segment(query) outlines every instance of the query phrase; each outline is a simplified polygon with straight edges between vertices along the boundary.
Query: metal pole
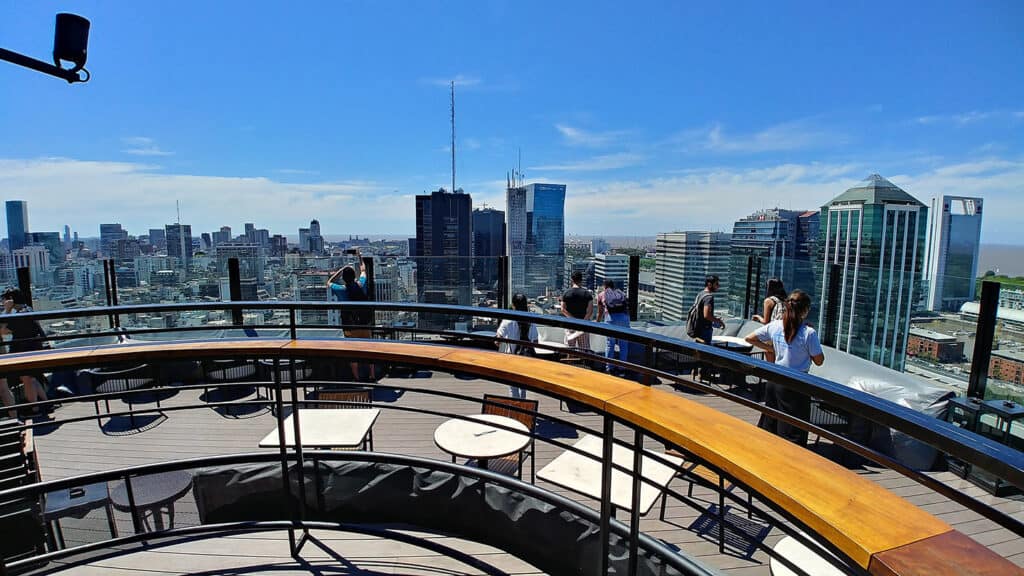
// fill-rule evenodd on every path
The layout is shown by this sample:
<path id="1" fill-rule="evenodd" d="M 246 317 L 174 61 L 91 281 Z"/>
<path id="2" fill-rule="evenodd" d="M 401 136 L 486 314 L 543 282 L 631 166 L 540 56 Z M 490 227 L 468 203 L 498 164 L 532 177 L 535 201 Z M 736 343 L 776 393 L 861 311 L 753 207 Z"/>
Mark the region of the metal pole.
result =
<path id="1" fill-rule="evenodd" d="M 638 307 L 640 255 L 630 255 L 629 259 L 628 278 L 627 296 L 630 320 L 633 321 L 637 320 Z"/>
<path id="2" fill-rule="evenodd" d="M 999 282 L 983 281 L 982 288 L 980 307 L 975 339 L 967 396 L 976 398 L 984 399 L 985 391 L 990 365 L 991 352 L 993 347 L 998 305 L 1000 286 Z"/>
<path id="3" fill-rule="evenodd" d="M 117 307 L 118 305 L 118 288 L 116 274 L 116 268 L 112 259 L 109 262 L 109 268 L 111 299 L 112 306 Z M 115 312 L 113 315 L 114 326 L 120 328 L 120 322 L 119 313 Z"/>
<path id="4" fill-rule="evenodd" d="M 105 298 L 107 307 L 112 307 L 112 300 L 110 288 L 110 264 L 109 260 L 103 259 L 104 286 Z M 112 314 L 108 314 L 108 327 L 112 329 L 115 327 L 114 318 Z"/>
<path id="5" fill-rule="evenodd" d="M 635 576 L 638 568 L 638 555 L 640 512 L 640 502 L 642 483 L 643 432 L 639 427 L 634 430 L 634 449 L 630 524 L 628 576 Z M 669 494 L 663 494 L 662 498 L 667 498 Z"/>
<path id="6" fill-rule="evenodd" d="M 601 574 L 606 576 L 609 572 L 610 552 L 610 521 L 612 514 L 611 491 L 612 463 L 614 439 L 614 422 L 609 414 L 604 416 L 603 443 L 601 466 L 601 483 L 600 533 L 602 546 Z"/>
<path id="7" fill-rule="evenodd" d="M 242 300 L 240 281 L 240 266 L 238 258 L 234 257 L 228 259 L 229 291 L 229 299 L 233 302 Z M 231 311 L 233 325 L 240 326 L 243 322 L 243 316 L 241 308 L 232 308 Z"/>
<path id="8" fill-rule="evenodd" d="M 20 66 L 63 79 L 69 83 L 81 82 L 84 81 L 77 72 L 67 69 L 63 69 L 59 67 L 6 49 L 0 48 L 0 59 Z"/>
<path id="9" fill-rule="evenodd" d="M 747 265 L 746 285 L 744 306 L 742 318 L 745 320 L 750 318 L 751 292 L 751 285 L 753 277 L 754 258 L 751 254 L 748 258 Z M 756 305 L 756 300 L 753 300 L 755 307 Z"/>
<path id="10" fill-rule="evenodd" d="M 31 271 L 29 267 L 19 267 L 17 270 L 17 280 L 20 291 L 26 299 L 28 306 L 32 305 L 31 275 Z"/>
<path id="11" fill-rule="evenodd" d="M 376 301 L 375 277 L 374 260 L 373 256 L 363 256 L 362 261 L 367 277 L 365 290 L 368 301 Z M 376 325 L 376 315 L 375 310 L 371 309 L 369 317 L 372 318 L 371 323 L 372 324 L 366 328 L 371 329 Z"/>
<path id="12" fill-rule="evenodd" d="M 510 306 L 509 281 L 509 258 L 506 254 L 498 257 L 498 289 L 497 307 L 503 309 L 508 309 Z"/>
<path id="13" fill-rule="evenodd" d="M 840 288 L 840 284 L 843 266 L 839 264 L 831 264 L 827 289 L 827 295 L 825 315 L 825 325 L 823 329 L 822 345 L 836 347 L 839 327 L 837 323 L 839 310 Z"/>

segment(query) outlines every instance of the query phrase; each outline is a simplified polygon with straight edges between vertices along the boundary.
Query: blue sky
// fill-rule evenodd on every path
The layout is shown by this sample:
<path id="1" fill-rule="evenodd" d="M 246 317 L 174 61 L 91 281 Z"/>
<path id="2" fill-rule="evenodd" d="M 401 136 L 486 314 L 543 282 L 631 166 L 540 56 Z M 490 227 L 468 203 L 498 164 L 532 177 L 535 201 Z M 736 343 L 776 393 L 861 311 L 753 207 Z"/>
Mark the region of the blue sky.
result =
<path id="1" fill-rule="evenodd" d="M 99 222 L 122 221 L 134 234 L 173 221 L 175 198 L 182 201 L 183 219 L 200 232 L 249 221 L 289 234 L 317 216 L 328 234 L 400 234 L 414 231 L 414 194 L 449 184 L 448 80 L 457 80 L 457 182 L 480 203 L 502 207 L 505 176 L 521 152 L 526 179 L 568 184 L 566 231 L 579 234 L 644 235 L 683 229 L 731 229 L 731 221 L 761 207 L 816 208 L 872 172 L 882 173 L 923 201 L 940 194 L 978 194 L 986 199 L 984 242 L 1017 243 L 1024 209 L 1024 35 L 1024 4 L 1017 2 L 796 3 L 408 2 L 265 3 L 261 2 L 38 2 L 0 5 L 1 46 L 44 59 L 51 53 L 54 13 L 69 10 L 92 19 L 87 84 L 74 86 L 0 61 L 0 196 L 29 200 L 31 229 L 55 231 L 67 223 L 84 235 L 97 235 Z"/>

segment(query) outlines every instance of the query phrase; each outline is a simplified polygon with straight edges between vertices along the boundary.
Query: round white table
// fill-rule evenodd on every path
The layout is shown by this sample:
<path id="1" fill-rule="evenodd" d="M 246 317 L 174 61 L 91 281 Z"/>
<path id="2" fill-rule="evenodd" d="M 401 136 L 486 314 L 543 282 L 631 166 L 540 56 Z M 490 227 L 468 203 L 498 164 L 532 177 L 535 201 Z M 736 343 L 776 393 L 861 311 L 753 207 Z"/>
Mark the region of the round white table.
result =
<path id="1" fill-rule="evenodd" d="M 470 416 L 471 420 L 453 419 L 444 422 L 435 430 L 434 441 L 437 446 L 455 457 L 476 458 L 481 468 L 487 469 L 487 460 L 507 456 L 523 450 L 530 443 L 529 429 L 519 421 L 503 416 L 492 414 L 479 414 Z M 515 429 L 520 432 L 514 432 L 487 425 L 491 423 Z"/>
<path id="2" fill-rule="evenodd" d="M 753 345 L 749 343 L 743 338 L 728 336 L 714 336 L 712 339 L 712 345 L 740 352 L 751 351 L 753 347 Z"/>
<path id="3" fill-rule="evenodd" d="M 784 557 L 808 574 L 816 576 L 841 576 L 847 573 L 838 568 L 833 564 L 839 562 L 832 554 L 823 548 L 811 549 L 793 537 L 785 536 L 772 548 L 778 555 Z M 773 576 L 797 576 L 795 572 L 772 555 L 770 559 L 770 571 Z"/>

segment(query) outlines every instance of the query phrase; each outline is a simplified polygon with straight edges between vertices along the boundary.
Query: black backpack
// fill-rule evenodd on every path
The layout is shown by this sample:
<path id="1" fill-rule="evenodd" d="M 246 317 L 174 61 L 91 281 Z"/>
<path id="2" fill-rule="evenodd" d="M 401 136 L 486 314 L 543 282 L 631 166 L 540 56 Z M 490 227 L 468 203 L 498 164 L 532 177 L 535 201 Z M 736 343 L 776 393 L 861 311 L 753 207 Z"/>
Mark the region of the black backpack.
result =
<path id="1" fill-rule="evenodd" d="M 697 297 L 693 305 L 688 311 L 686 323 L 686 332 L 689 337 L 695 339 L 700 335 L 702 327 L 705 321 L 702 314 L 706 297 L 710 295 L 703 291 Z"/>
<path id="2" fill-rule="evenodd" d="M 341 312 L 341 318 L 343 325 L 353 327 L 373 326 L 374 320 L 374 316 L 372 310 L 364 308 L 356 310 L 347 310 L 343 309 Z M 363 287 L 357 282 L 345 285 L 345 289 L 347 294 L 347 301 L 360 302 L 368 301 L 369 299 Z"/>

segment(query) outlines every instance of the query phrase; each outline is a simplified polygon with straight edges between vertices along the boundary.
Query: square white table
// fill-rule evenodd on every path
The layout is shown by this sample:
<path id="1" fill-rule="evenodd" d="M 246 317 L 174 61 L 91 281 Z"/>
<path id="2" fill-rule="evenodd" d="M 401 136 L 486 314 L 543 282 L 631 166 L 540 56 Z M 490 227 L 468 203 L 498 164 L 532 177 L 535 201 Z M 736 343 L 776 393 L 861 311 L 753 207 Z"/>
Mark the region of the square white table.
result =
<path id="1" fill-rule="evenodd" d="M 538 478 L 598 500 L 601 498 L 601 458 L 603 450 L 603 440 L 597 436 L 585 435 L 574 446 L 583 452 L 596 456 L 596 460 L 575 452 L 567 451 L 558 456 L 537 473 Z M 658 497 L 680 470 L 683 459 L 676 456 L 657 454 L 675 465 L 667 466 L 647 456 L 642 457 L 641 475 L 655 484 L 642 483 L 639 506 L 642 516 L 648 513 Z M 631 511 L 633 484 L 631 475 L 613 468 L 611 475 L 611 504 L 616 508 Z M 634 455 L 633 451 L 616 443 L 613 447 L 613 463 L 632 471 Z M 656 453 L 649 450 L 644 451 L 650 454 Z"/>
<path id="2" fill-rule="evenodd" d="M 299 409 L 301 441 L 304 447 L 313 448 L 329 448 L 356 447 L 361 445 L 378 417 L 381 410 L 374 408 L 360 408 L 358 409 Z M 293 414 L 285 418 L 284 425 L 286 447 L 294 447 L 294 433 Z M 277 426 L 258 443 L 261 448 L 279 447 L 279 442 Z"/>

